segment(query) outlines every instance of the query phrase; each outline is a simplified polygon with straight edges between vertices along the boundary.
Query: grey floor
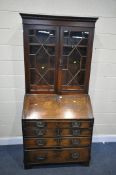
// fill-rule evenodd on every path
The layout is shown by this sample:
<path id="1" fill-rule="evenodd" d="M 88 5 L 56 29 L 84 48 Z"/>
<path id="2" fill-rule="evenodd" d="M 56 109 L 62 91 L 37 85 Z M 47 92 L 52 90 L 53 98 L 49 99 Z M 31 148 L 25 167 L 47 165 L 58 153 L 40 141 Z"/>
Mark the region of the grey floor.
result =
<path id="1" fill-rule="evenodd" d="M 116 175 L 116 143 L 107 143 L 105 144 L 99 143 L 92 145 L 92 157 L 91 162 L 89 167 L 85 167 L 80 165 L 60 165 L 44 166 L 40 168 L 24 170 L 23 167 L 23 152 L 22 145 L 6 146 L 0 146 L 0 175 Z"/>

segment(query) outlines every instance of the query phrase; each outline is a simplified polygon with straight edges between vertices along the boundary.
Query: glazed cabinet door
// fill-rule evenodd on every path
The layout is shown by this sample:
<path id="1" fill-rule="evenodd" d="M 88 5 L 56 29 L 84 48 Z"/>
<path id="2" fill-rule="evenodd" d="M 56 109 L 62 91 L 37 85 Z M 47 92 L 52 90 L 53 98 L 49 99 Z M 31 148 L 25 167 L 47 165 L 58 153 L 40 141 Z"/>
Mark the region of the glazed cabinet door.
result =
<path id="1" fill-rule="evenodd" d="M 86 87 L 89 85 L 87 85 L 89 74 L 89 66 L 88 66 L 91 60 L 91 53 L 90 48 L 92 45 L 92 39 L 91 41 L 92 35 L 92 30 L 88 28 L 76 27 L 62 27 L 60 37 L 61 45 L 60 68 L 60 81 L 59 90 L 61 93 L 78 92 L 85 92 L 87 91 Z"/>
<path id="2" fill-rule="evenodd" d="M 25 56 L 26 78 L 26 91 L 29 93 L 55 93 L 56 85 L 57 73 L 56 69 L 57 69 L 58 41 L 58 27 L 51 26 L 37 25 L 25 25 L 24 30 L 24 45 L 26 52 L 25 51 Z"/>
<path id="3" fill-rule="evenodd" d="M 61 94 L 70 93 L 79 93 L 77 92 L 87 93 L 88 91 L 89 78 L 90 74 L 91 56 L 92 52 L 93 34 L 93 29 L 84 27 L 65 27 L 61 26 L 41 25 L 24 25 L 24 40 L 25 58 L 26 93 L 57 93 Z"/>

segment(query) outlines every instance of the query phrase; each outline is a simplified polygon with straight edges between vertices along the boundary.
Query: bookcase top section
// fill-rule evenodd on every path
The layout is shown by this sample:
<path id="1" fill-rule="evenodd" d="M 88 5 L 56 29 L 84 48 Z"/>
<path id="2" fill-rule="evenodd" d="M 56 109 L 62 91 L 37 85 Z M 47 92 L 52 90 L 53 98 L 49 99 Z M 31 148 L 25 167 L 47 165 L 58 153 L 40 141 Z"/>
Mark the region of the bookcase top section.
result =
<path id="1" fill-rule="evenodd" d="M 57 20 L 64 20 L 71 21 L 69 20 L 73 21 L 71 20 L 76 21 L 80 21 L 93 22 L 97 22 L 95 21 L 99 18 L 97 17 L 81 17 L 67 16 L 59 16 L 45 15 L 30 14 L 20 13 L 21 17 L 24 19 L 32 19 L 30 18 L 35 19 L 43 19 L 41 20 L 45 19 L 49 19 L 52 20 L 50 19 Z"/>
<path id="2" fill-rule="evenodd" d="M 23 24 L 36 24 L 40 23 L 41 19 L 42 21 L 46 20 L 45 21 L 49 20 L 53 21 L 51 20 L 56 21 L 62 21 L 66 23 L 67 22 L 75 23 L 75 22 L 77 23 L 78 21 L 80 26 L 82 25 L 79 23 L 86 23 L 86 28 L 88 23 L 88 27 L 93 27 L 95 26 L 95 22 L 96 22 L 98 18 L 96 17 L 82 17 L 66 16 L 58 16 L 44 15 L 28 14 L 20 13 L 21 16 L 23 20 Z M 33 19 L 33 23 L 32 21 Z"/>

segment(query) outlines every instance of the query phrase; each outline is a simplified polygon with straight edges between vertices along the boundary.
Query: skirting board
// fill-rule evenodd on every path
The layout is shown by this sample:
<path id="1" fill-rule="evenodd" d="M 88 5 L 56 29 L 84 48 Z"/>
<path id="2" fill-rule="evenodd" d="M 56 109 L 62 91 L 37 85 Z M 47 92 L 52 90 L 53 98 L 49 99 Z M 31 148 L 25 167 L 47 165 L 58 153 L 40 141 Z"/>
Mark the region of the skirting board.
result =
<path id="1" fill-rule="evenodd" d="M 94 143 L 98 143 L 103 142 L 101 143 L 112 142 L 116 142 L 116 135 L 94 135 L 92 141 Z M 23 142 L 23 138 L 21 137 L 9 137 L 5 138 L 0 138 L 0 145 L 11 145 L 22 144 Z"/>

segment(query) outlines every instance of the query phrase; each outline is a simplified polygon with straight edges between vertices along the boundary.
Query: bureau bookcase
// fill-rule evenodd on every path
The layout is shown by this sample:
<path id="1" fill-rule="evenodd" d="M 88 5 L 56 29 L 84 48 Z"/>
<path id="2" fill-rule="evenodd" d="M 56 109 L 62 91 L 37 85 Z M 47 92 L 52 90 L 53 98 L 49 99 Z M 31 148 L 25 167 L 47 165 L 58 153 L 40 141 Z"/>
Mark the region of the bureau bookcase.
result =
<path id="1" fill-rule="evenodd" d="M 89 164 L 91 155 L 91 145 L 93 125 L 94 120 L 92 110 L 90 99 L 88 92 L 91 62 L 94 31 L 95 23 L 98 18 L 78 17 L 69 17 L 53 16 L 39 15 L 21 14 L 23 20 L 24 42 L 24 51 L 25 73 L 25 93 L 22 117 L 23 142 L 24 148 L 24 164 L 25 168 L 30 168 L 33 166 L 38 165 L 60 163 L 78 163 Z"/>

